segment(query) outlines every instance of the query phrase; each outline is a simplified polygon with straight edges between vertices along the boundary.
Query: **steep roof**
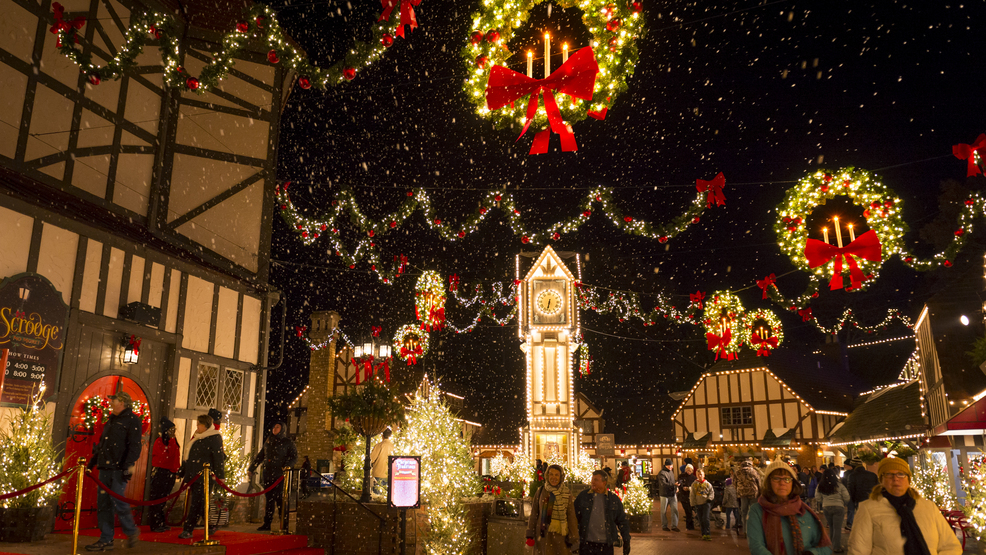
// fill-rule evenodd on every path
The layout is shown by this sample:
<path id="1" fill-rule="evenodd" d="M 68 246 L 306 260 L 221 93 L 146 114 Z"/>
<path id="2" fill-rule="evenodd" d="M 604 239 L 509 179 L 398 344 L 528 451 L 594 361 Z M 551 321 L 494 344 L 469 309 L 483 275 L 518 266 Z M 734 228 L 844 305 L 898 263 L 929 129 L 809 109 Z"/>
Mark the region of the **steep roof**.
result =
<path id="1" fill-rule="evenodd" d="M 920 383 L 917 379 L 903 385 L 888 387 L 865 396 L 865 400 L 853 410 L 842 424 L 833 430 L 828 439 L 834 443 L 860 442 L 882 438 L 904 436 L 922 433 L 926 430 L 925 418 L 922 414 Z"/>

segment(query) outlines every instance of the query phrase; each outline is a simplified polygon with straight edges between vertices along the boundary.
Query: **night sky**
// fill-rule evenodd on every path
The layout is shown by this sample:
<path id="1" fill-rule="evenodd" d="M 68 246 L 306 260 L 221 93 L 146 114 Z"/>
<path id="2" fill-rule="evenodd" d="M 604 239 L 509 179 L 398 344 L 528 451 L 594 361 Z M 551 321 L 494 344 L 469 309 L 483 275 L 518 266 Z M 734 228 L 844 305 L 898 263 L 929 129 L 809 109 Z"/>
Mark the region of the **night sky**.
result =
<path id="1" fill-rule="evenodd" d="M 321 213 L 341 186 L 352 187 L 368 216 L 379 216 L 397 207 L 410 187 L 426 187 L 442 220 L 453 223 L 471 212 L 486 190 L 507 189 L 517 197 L 526 222 L 545 224 L 573 215 L 590 188 L 612 186 L 621 209 L 637 218 L 665 223 L 686 209 L 695 196 L 695 179 L 726 174 L 726 206 L 708 210 L 699 223 L 666 244 L 621 233 L 599 210 L 581 230 L 552 244 L 556 249 L 584 253 L 583 280 L 590 284 L 651 294 L 664 292 L 686 307 L 689 292 L 750 288 L 739 293 L 747 308 L 771 308 L 783 318 L 789 348 L 816 349 L 826 337 L 796 316 L 762 299 L 754 280 L 776 272 L 780 289 L 789 297 L 802 292 L 808 281 L 779 250 L 773 230 L 774 210 L 797 179 L 818 169 L 853 166 L 873 171 L 904 200 L 903 213 L 912 230 L 905 239 L 922 256 L 934 253 L 935 228 L 949 230 L 956 211 L 937 202 L 947 179 L 954 191 L 983 186 L 983 180 L 965 179 L 965 163 L 951 156 L 952 144 L 970 143 L 986 129 L 983 107 L 986 73 L 981 57 L 982 3 L 862 1 L 643 2 L 648 32 L 638 40 L 640 58 L 628 87 L 602 122 L 589 119 L 574 126 L 579 152 L 563 153 L 554 135 L 548 155 L 529 156 L 531 133 L 515 144 L 516 132 L 496 129 L 475 114 L 461 87 L 467 70 L 460 56 L 478 1 L 425 0 L 415 9 L 421 26 L 348 84 L 326 91 L 294 89 L 283 113 L 277 179 L 292 182 L 292 199 L 310 214 Z M 522 244 L 497 212 L 475 233 L 453 244 L 427 229 L 420 214 L 379 243 L 385 256 L 407 254 L 413 274 L 385 286 L 362 264 L 352 270 L 327 253 L 327 243 L 303 244 L 278 216 L 274 224 L 272 283 L 290 299 L 285 366 L 271 374 L 267 411 L 279 415 L 307 382 L 308 349 L 292 330 L 307 324 L 312 310 L 338 310 L 343 330 L 354 338 L 368 333 L 370 325 L 381 325 L 389 338 L 400 325 L 414 322 L 413 291 L 417 273 L 428 269 L 461 276 L 463 283 L 512 280 L 516 253 L 541 249 Z M 713 359 L 698 327 L 619 322 L 615 317 L 583 312 L 584 332 L 594 359 L 592 375 L 575 382 L 605 413 L 618 441 L 670 440 L 668 392 L 688 389 Z M 515 324 L 481 326 L 471 334 L 437 333 L 424 364 L 452 392 L 466 396 L 470 419 L 483 423 L 489 440 L 516 441 L 516 428 L 524 423 L 524 373 Z M 273 2 L 281 24 L 320 66 L 335 62 L 355 38 L 366 40 L 380 4 L 338 2 Z M 917 274 L 893 258 L 884 264 L 879 280 L 863 293 L 822 292 L 811 307 L 826 326 L 850 306 L 864 323 L 876 323 L 893 306 L 914 317 L 938 276 Z M 588 37 L 577 10 L 554 7 L 549 18 L 546 2 L 535 8 L 513 44 L 532 47 L 547 27 L 558 40 L 584 47 Z M 449 299 L 445 314 L 459 327 L 471 322 L 477 312 Z M 898 326 L 883 332 L 886 337 L 906 336 L 908 329 Z M 850 343 L 862 339 L 848 331 L 839 338 Z M 271 348 L 272 360 L 280 350 L 276 333 Z"/>

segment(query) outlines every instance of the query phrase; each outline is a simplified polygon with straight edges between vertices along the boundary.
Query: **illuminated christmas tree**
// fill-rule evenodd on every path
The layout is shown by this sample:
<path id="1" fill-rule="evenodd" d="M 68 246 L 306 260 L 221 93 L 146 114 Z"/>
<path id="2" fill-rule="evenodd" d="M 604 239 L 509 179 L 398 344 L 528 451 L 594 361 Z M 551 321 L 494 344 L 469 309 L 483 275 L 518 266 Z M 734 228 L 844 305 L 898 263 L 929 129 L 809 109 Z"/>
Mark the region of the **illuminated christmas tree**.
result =
<path id="1" fill-rule="evenodd" d="M 463 436 L 461 423 L 452 413 L 438 390 L 426 381 L 419 388 L 406 412 L 407 424 L 395 434 L 394 455 L 413 455 L 421 457 L 421 489 L 422 501 L 428 504 L 429 530 L 425 544 L 425 553 L 437 555 L 458 555 L 470 552 L 478 535 L 469 524 L 463 502 L 464 497 L 478 496 L 481 486 L 475 471 L 468 438 Z"/>
<path id="2" fill-rule="evenodd" d="M 966 494 L 967 502 L 962 509 L 965 513 L 969 524 L 975 531 L 974 536 L 980 541 L 986 534 L 986 469 L 983 465 L 986 455 L 982 454 L 970 457 L 969 468 L 961 468 L 962 486 Z"/>
<path id="3" fill-rule="evenodd" d="M 626 513 L 629 515 L 646 515 L 651 513 L 653 502 L 648 496 L 647 489 L 640 478 L 636 477 L 632 477 L 628 483 L 617 489 L 616 494 L 622 499 Z"/>
<path id="4" fill-rule="evenodd" d="M 933 502 L 940 508 L 950 510 L 956 506 L 957 502 L 949 482 L 948 475 L 944 462 L 938 462 L 930 458 L 925 464 L 915 464 L 913 471 L 913 487 L 925 497 Z"/>
<path id="5" fill-rule="evenodd" d="M 44 391 L 44 383 L 27 408 L 20 409 L 9 417 L 6 422 L 0 423 L 0 495 L 21 490 L 49 479 L 59 473 L 62 467 L 62 459 L 51 440 L 51 419 L 41 398 Z M 0 507 L 7 508 L 40 507 L 53 504 L 58 498 L 62 486 L 58 480 L 28 494 L 0 501 Z"/>
<path id="6" fill-rule="evenodd" d="M 221 434 L 226 458 L 224 463 L 225 481 L 231 488 L 247 480 L 247 469 L 251 460 L 250 454 L 245 451 L 245 443 L 242 437 L 240 425 L 224 424 L 221 429 Z M 227 414 L 227 423 L 229 414 Z"/>

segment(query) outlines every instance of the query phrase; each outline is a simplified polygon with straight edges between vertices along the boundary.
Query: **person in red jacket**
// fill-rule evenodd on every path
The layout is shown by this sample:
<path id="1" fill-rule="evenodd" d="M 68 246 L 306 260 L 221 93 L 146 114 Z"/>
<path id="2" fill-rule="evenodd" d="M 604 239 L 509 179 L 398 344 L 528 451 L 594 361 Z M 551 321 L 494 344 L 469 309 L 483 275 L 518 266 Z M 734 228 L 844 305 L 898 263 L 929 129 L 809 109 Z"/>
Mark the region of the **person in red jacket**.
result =
<path id="1" fill-rule="evenodd" d="M 174 436 L 175 432 L 175 425 L 166 418 L 161 418 L 159 433 L 160 437 L 155 440 L 152 450 L 152 460 L 151 481 L 149 499 L 159 499 L 168 495 L 172 492 L 181 461 L 181 448 Z M 149 506 L 148 513 L 148 522 L 152 532 L 162 532 L 169 531 L 170 527 L 166 524 L 166 516 L 164 512 L 165 503 Z"/>

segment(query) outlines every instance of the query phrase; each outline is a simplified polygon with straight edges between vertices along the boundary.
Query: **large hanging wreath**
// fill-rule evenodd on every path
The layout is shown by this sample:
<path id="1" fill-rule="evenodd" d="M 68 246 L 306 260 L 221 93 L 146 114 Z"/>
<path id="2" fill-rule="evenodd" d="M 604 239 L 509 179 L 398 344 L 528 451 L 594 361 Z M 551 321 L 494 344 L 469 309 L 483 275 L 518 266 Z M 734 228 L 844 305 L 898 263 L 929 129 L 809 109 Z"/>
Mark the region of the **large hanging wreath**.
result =
<path id="1" fill-rule="evenodd" d="M 425 356 L 428 351 L 429 338 L 429 333 L 421 329 L 420 325 L 408 324 L 399 328 L 394 337 L 393 350 L 400 359 L 407 361 L 407 365 L 415 365 L 418 359 Z"/>
<path id="2" fill-rule="evenodd" d="M 703 323 L 705 327 L 709 350 L 716 350 L 716 359 L 721 357 L 732 361 L 745 341 L 742 333 L 744 308 L 738 296 L 727 291 L 717 291 L 705 299 Z"/>
<path id="3" fill-rule="evenodd" d="M 558 100 L 561 117 L 570 124 L 590 116 L 601 120 L 618 95 L 627 89 L 627 79 L 633 73 L 638 57 L 636 41 L 644 32 L 644 19 L 641 13 L 641 1 L 613 2 L 609 0 L 557 0 L 556 4 L 565 9 L 576 7 L 583 11 L 582 20 L 592 35 L 592 46 L 599 69 L 591 102 L 568 97 Z M 481 11 L 472 15 L 470 43 L 460 51 L 468 72 L 464 87 L 467 97 L 476 106 L 478 115 L 492 120 L 497 127 L 523 126 L 527 118 L 527 101 L 516 102 L 493 111 L 488 109 L 485 93 L 493 66 L 505 65 L 514 54 L 506 49 L 516 29 L 525 23 L 531 8 L 547 0 L 483 0 Z M 547 112 L 542 101 L 532 124 L 544 128 L 548 123 Z M 573 44 L 572 52 L 578 50 Z"/>
<path id="4" fill-rule="evenodd" d="M 415 310 L 417 319 L 421 322 L 420 327 L 424 332 L 438 331 L 445 323 L 445 305 L 446 297 L 443 280 L 436 271 L 424 271 L 417 281 L 415 291 Z"/>
<path id="5" fill-rule="evenodd" d="M 740 341 L 757 350 L 757 356 L 769 356 L 770 352 L 781 344 L 784 338 L 782 323 L 773 311 L 766 309 L 760 309 L 743 314 L 742 322 L 737 331 Z"/>
<path id="6" fill-rule="evenodd" d="M 85 429 L 97 432 L 97 436 L 101 435 L 102 426 L 107 422 L 112 411 L 110 401 L 108 397 L 98 395 L 86 399 L 83 403 L 82 418 L 82 424 Z M 139 400 L 134 400 L 131 407 L 132 411 L 141 419 L 141 435 L 145 434 L 150 430 L 151 420 L 151 411 L 148 404 Z"/>

